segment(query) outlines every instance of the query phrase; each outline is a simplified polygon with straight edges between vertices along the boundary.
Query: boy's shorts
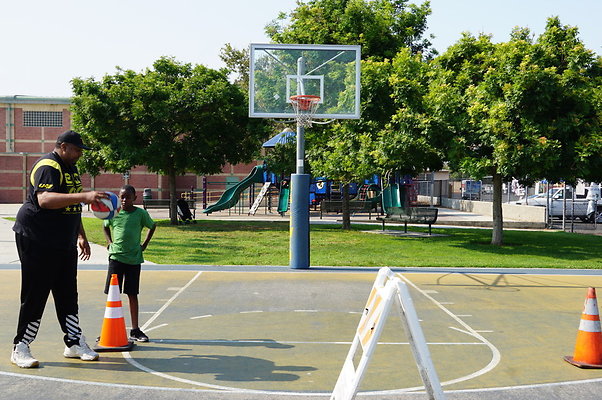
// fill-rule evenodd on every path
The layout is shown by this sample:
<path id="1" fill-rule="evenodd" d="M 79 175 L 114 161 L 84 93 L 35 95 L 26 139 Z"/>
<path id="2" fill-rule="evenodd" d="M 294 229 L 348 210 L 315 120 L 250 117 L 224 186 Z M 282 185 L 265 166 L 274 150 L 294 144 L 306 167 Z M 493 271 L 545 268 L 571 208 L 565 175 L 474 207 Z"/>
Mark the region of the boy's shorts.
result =
<path id="1" fill-rule="evenodd" d="M 104 294 L 108 294 L 111 277 L 112 274 L 117 274 L 120 288 L 120 292 L 130 295 L 137 295 L 139 292 L 139 288 L 141 265 L 139 264 L 135 265 L 123 263 L 109 258 L 108 274 L 107 275 Z M 123 282 L 125 277 L 125 283 Z"/>

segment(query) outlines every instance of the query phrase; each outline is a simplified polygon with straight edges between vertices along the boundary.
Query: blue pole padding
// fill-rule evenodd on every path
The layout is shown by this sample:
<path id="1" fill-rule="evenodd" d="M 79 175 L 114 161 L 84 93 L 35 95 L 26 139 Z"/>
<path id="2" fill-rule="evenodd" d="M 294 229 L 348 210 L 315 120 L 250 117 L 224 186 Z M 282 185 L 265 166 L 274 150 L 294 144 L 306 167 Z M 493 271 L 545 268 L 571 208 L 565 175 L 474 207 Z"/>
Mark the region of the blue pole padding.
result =
<path id="1" fill-rule="evenodd" d="M 308 269 L 310 265 L 309 242 L 310 237 L 309 222 L 309 196 L 310 174 L 291 174 L 291 203 L 290 226 L 290 254 L 289 264 L 291 269 Z"/>

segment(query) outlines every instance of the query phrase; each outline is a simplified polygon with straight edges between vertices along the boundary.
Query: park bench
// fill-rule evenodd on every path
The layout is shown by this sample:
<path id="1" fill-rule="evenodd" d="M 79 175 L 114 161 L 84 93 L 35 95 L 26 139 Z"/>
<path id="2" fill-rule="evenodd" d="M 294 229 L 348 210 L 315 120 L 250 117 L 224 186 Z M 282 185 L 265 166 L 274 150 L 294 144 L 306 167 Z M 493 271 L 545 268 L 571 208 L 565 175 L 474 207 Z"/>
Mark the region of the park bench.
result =
<path id="1" fill-rule="evenodd" d="M 376 203 L 369 200 L 365 201 L 357 200 L 349 200 L 349 209 L 351 213 L 358 212 L 369 212 L 369 219 L 371 219 L 372 210 L 376 211 Z M 322 219 L 323 213 L 331 212 L 335 212 L 339 213 L 342 212 L 342 200 L 322 200 L 320 203 L 320 219 Z"/>
<path id="2" fill-rule="evenodd" d="M 169 218 L 171 218 L 170 199 L 143 199 L 143 207 L 145 210 L 152 209 L 168 209 L 170 213 Z M 193 218 L 196 218 L 195 212 L 196 208 L 196 200 L 186 200 L 188 204 L 190 210 L 193 214 Z"/>
<path id="3" fill-rule="evenodd" d="M 429 207 L 411 207 L 407 208 L 395 207 L 390 207 L 386 210 L 387 214 L 383 217 L 377 217 L 376 219 L 382 222 L 382 230 L 384 231 L 386 222 L 404 222 L 404 232 L 407 233 L 407 223 L 420 224 L 428 224 L 429 228 L 428 232 L 431 236 L 431 226 L 437 221 L 438 213 L 438 209 Z"/>

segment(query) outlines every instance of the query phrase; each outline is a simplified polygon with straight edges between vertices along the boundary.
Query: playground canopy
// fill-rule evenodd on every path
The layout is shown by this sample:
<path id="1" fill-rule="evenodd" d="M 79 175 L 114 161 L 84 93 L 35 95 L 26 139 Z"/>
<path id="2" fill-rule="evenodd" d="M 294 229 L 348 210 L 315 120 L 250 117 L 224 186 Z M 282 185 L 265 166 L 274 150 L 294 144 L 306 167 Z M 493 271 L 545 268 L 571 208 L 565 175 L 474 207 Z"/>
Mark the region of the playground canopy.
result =
<path id="1" fill-rule="evenodd" d="M 283 144 L 289 142 L 294 141 L 296 137 L 296 132 L 289 128 L 286 128 L 281 132 L 277 134 L 271 138 L 267 141 L 263 143 L 262 147 L 267 148 L 272 148 L 276 146 L 276 144 Z"/>

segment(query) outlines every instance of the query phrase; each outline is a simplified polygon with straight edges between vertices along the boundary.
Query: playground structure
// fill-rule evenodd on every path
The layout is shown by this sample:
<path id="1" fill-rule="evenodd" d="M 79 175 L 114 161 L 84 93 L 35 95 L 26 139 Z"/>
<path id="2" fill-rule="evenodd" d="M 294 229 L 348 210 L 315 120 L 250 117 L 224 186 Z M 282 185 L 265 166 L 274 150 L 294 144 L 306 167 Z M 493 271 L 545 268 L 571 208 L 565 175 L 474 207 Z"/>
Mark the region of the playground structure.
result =
<path id="1" fill-rule="evenodd" d="M 198 208 L 202 207 L 203 213 L 208 214 L 226 210 L 230 213 L 234 212 L 240 214 L 254 214 L 262 204 L 266 214 L 272 213 L 276 206 L 279 213 L 287 213 L 289 205 L 288 201 L 289 189 L 287 184 L 279 183 L 274 175 L 268 171 L 266 165 L 258 165 L 252 169 L 248 175 L 240 181 L 227 180 L 223 181 L 212 181 L 210 177 L 203 177 L 201 189 L 193 189 L 182 193 L 181 197 Z"/>
<path id="2" fill-rule="evenodd" d="M 203 213 L 209 214 L 214 212 L 232 208 L 238 203 L 241 193 L 254 183 L 263 183 L 264 177 L 265 165 L 254 167 L 250 174 L 240 182 L 229 188 L 224 192 L 218 201 L 204 209 Z"/>
<path id="3" fill-rule="evenodd" d="M 253 215 L 262 207 L 266 215 L 276 212 L 283 216 L 289 211 L 290 203 L 290 178 L 278 179 L 269 169 L 267 165 L 263 164 L 254 167 L 247 176 L 238 182 L 214 181 L 204 178 L 202 190 L 188 192 L 183 195 L 187 200 L 202 201 L 205 214 L 228 210 L 229 213 Z M 416 194 L 413 181 L 408 177 L 393 176 L 387 178 L 388 184 L 381 190 L 382 181 L 380 177 L 375 175 L 370 179 L 366 179 L 362 184 L 354 183 L 349 184 L 349 209 L 353 214 L 367 212 L 371 220 L 371 213 L 390 214 L 391 209 L 395 209 L 394 213 L 399 214 L 399 210 L 407 210 L 416 206 Z M 320 217 L 327 212 L 341 213 L 343 208 L 343 197 L 340 183 L 323 177 L 318 177 L 311 181 L 309 188 L 309 200 L 307 206 L 320 211 Z M 221 186 L 221 190 L 211 186 Z"/>

